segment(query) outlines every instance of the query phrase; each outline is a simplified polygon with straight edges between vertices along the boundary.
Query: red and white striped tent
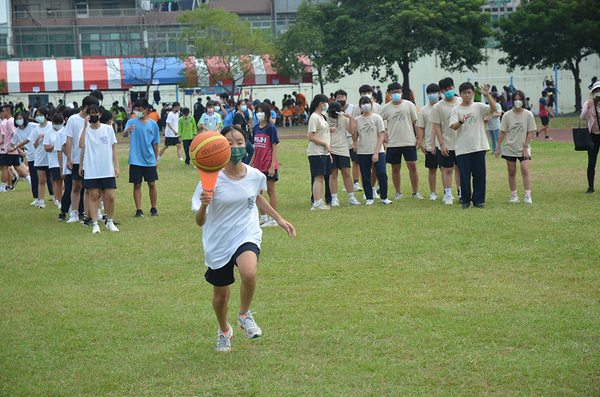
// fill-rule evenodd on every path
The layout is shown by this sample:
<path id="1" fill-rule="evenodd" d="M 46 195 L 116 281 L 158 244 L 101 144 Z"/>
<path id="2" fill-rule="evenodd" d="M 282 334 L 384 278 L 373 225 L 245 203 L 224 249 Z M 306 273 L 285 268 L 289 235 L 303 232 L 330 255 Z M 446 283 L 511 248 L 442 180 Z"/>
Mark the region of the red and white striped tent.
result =
<path id="1" fill-rule="evenodd" d="M 92 89 L 107 90 L 121 90 L 145 84 L 139 80 L 148 80 L 144 74 L 149 74 L 149 68 L 143 65 L 150 65 L 154 62 L 162 63 L 167 66 L 153 77 L 153 85 L 167 85 L 180 84 L 184 77 L 198 76 L 197 87 L 216 86 L 216 82 L 210 82 L 206 64 L 203 60 L 190 58 L 185 63 L 176 58 L 160 58 L 156 59 L 132 58 L 136 61 L 125 58 L 107 58 L 103 59 L 43 60 L 37 61 L 0 61 L 0 79 L 7 81 L 7 93 L 54 92 L 87 91 Z M 284 84 L 312 83 L 312 71 L 309 60 L 304 57 L 298 58 L 306 65 L 307 73 L 302 78 L 292 79 L 278 75 L 272 66 L 269 56 L 247 56 L 252 61 L 248 64 L 251 69 L 249 76 L 242 84 L 246 86 Z M 213 71 L 223 67 L 223 62 L 216 57 L 208 60 L 208 68 Z M 223 85 L 232 85 L 232 80 L 218 81 Z M 240 76 L 236 76 L 236 85 L 240 85 Z"/>

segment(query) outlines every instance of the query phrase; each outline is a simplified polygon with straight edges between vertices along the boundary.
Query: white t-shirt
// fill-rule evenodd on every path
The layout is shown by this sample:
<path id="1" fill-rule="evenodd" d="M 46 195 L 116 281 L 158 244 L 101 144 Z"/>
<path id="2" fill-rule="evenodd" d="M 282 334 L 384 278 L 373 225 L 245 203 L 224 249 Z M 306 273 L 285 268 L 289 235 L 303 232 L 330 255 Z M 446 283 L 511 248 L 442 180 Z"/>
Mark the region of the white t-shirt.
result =
<path id="1" fill-rule="evenodd" d="M 349 157 L 348 145 L 346 135 L 349 122 L 348 118 L 342 115 L 338 115 L 337 119 L 329 117 L 328 122 L 329 127 L 335 127 L 337 131 L 335 131 L 330 134 L 330 146 L 333 154 L 340 156 Z"/>
<path id="2" fill-rule="evenodd" d="M 527 134 L 537 130 L 535 122 L 534 115 L 529 111 L 525 109 L 520 115 L 515 114 L 514 109 L 504 114 L 500 126 L 500 130 L 506 132 L 504 140 L 503 155 L 511 157 L 523 157 L 523 150 L 526 142 Z"/>
<path id="3" fill-rule="evenodd" d="M 43 138 L 39 138 L 38 145 L 35 151 L 35 156 L 34 167 L 48 167 L 49 163 L 48 154 L 45 150 L 43 142 Z M 35 127 L 28 138 L 30 142 L 34 143 L 37 138 L 40 134 L 46 135 L 50 131 L 48 130 L 53 130 L 52 123 L 47 122 L 46 126 L 42 128 L 39 124 L 36 128 Z"/>
<path id="4" fill-rule="evenodd" d="M 366 117 L 362 115 L 356 118 L 357 122 L 358 143 L 357 154 L 366 155 L 372 155 L 375 153 L 380 134 L 381 132 L 385 132 L 385 128 L 383 123 L 383 119 L 377 114 L 371 113 L 371 115 Z M 384 153 L 383 145 L 382 144 L 379 153 Z"/>
<path id="5" fill-rule="evenodd" d="M 62 129 L 58 131 L 55 147 L 60 148 L 62 149 L 66 142 L 65 128 L 62 128 Z M 62 169 L 61 171 L 63 175 L 70 175 L 73 173 L 67 167 L 67 158 L 66 154 L 62 151 Z"/>
<path id="6" fill-rule="evenodd" d="M 431 113 L 434 107 L 429 104 L 421 108 L 419 115 L 416 126 L 424 129 L 423 141 L 423 145 L 429 153 L 431 150 L 431 145 L 433 136 L 432 131 Z M 436 137 L 435 137 L 435 143 L 436 147 L 440 147 Z"/>
<path id="7" fill-rule="evenodd" d="M 69 117 L 66 126 L 64 127 L 66 136 L 72 138 L 71 158 L 72 164 L 80 164 L 81 149 L 79 146 L 79 139 L 85 123 L 85 119 L 80 116 L 78 113 Z"/>
<path id="8" fill-rule="evenodd" d="M 258 170 L 245 165 L 247 172 L 246 176 L 240 180 L 232 180 L 220 171 L 214 190 L 212 203 L 207 207 L 207 215 L 206 222 L 202 228 L 202 239 L 205 257 L 205 264 L 212 269 L 219 269 L 227 264 L 237 249 L 243 244 L 249 242 L 254 243 L 260 248 L 262 237 L 262 231 L 259 225 L 259 220 L 256 203 L 256 199 L 261 190 L 267 190 L 266 176 Z M 198 211 L 201 206 L 200 196 L 203 190 L 200 180 L 192 198 L 192 211 Z"/>
<path id="9" fill-rule="evenodd" d="M 167 124 L 171 126 L 173 130 L 171 130 L 168 125 L 165 129 L 165 137 L 177 137 L 178 135 L 179 117 L 180 116 L 172 111 L 167 115 Z M 174 130 L 178 133 L 177 134 L 172 131 Z"/>
<path id="10" fill-rule="evenodd" d="M 47 152 L 48 154 L 48 168 L 57 168 L 60 166 L 58 158 L 61 154 L 59 153 L 61 149 L 60 145 L 56 145 L 58 136 L 58 132 L 53 127 L 45 133 L 43 141 L 44 146 L 49 145 L 53 146 L 53 150 L 51 152 Z"/>
<path id="11" fill-rule="evenodd" d="M 29 122 L 24 129 L 17 128 L 12 138 L 11 143 L 15 146 L 19 143 L 29 139 L 31 132 L 40 124 Z M 23 146 L 25 152 L 27 157 L 27 162 L 35 161 L 35 152 L 34 141 L 29 140 L 29 142 Z"/>
<path id="12" fill-rule="evenodd" d="M 387 121 L 387 128 L 388 142 L 387 147 L 407 147 L 416 145 L 416 139 L 413 124 L 418 118 L 418 114 L 415 106 L 411 101 L 403 100 L 398 106 L 392 102 L 385 104 L 381 109 L 380 115 L 382 119 Z"/>
<path id="13" fill-rule="evenodd" d="M 351 149 L 353 148 L 353 143 L 352 136 L 347 130 L 346 132 L 346 136 L 348 148 Z M 345 110 L 342 110 L 342 112 L 352 114 L 355 107 L 355 105 L 346 103 L 347 106 Z"/>
<path id="14" fill-rule="evenodd" d="M 117 143 L 113 128 L 107 125 L 101 124 L 99 129 L 95 130 L 88 126 L 86 130 L 85 145 L 85 149 L 83 162 L 84 176 L 85 179 L 91 179 L 110 178 L 115 176 L 113 161 L 113 145 Z"/>
<path id="15" fill-rule="evenodd" d="M 322 115 L 316 113 L 312 113 L 309 119 L 308 126 L 308 133 L 315 132 L 316 137 L 330 145 L 330 136 L 329 127 L 327 122 Z M 325 146 L 319 145 L 310 140 L 307 151 L 308 156 L 313 156 L 328 155 L 327 150 Z"/>
<path id="16" fill-rule="evenodd" d="M 451 125 L 461 120 L 464 115 L 470 115 L 465 122 L 457 131 L 457 138 L 455 144 L 455 152 L 456 156 L 471 153 L 490 150 L 484 119 L 490 114 L 490 106 L 479 102 L 474 102 L 469 106 L 457 106 L 452 109 L 449 123 Z"/>
<path id="17" fill-rule="evenodd" d="M 440 101 L 433 106 L 431 117 L 431 122 L 434 123 L 440 124 L 442 135 L 443 143 L 448 150 L 455 150 L 455 144 L 457 137 L 457 132 L 449 127 L 450 123 L 449 122 L 452 109 L 462 103 L 462 98 L 458 97 L 455 97 L 455 103 L 448 103 L 445 99 Z"/>

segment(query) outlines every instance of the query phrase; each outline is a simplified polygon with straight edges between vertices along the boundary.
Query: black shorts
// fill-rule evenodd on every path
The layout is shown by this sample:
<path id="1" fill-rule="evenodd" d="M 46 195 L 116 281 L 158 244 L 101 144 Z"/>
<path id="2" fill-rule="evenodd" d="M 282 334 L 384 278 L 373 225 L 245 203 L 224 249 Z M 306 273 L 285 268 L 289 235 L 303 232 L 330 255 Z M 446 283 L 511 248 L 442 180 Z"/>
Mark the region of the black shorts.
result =
<path id="1" fill-rule="evenodd" d="M 80 164 L 73 164 L 72 173 L 72 180 L 77 181 L 83 180 L 83 177 L 80 176 L 79 173 Z"/>
<path id="2" fill-rule="evenodd" d="M 442 155 L 440 148 L 436 148 L 437 158 L 439 166 L 443 167 L 444 168 L 452 168 L 455 166 L 456 162 L 456 158 L 455 151 L 453 150 L 449 150 L 449 156 L 447 157 Z"/>
<path id="3" fill-rule="evenodd" d="M 250 251 L 255 253 L 258 261 L 260 253 L 260 249 L 255 243 L 247 242 L 241 245 L 235 252 L 229 262 L 224 266 L 218 269 L 214 269 L 208 268 L 205 274 L 206 281 L 214 286 L 221 287 L 233 284 L 235 282 L 234 271 L 234 265 L 237 266 L 236 262 L 238 257 L 245 252 Z"/>
<path id="4" fill-rule="evenodd" d="M 13 166 L 18 167 L 21 163 L 21 156 L 17 155 L 7 154 L 1 154 L 0 157 L 0 166 Z"/>
<path id="5" fill-rule="evenodd" d="M 545 126 L 549 125 L 549 116 L 540 116 L 542 125 Z"/>
<path id="6" fill-rule="evenodd" d="M 267 181 L 270 180 L 278 181 L 278 169 L 276 169 L 274 175 L 275 176 L 271 176 L 267 175 L 269 174 L 268 170 L 267 172 L 263 172 L 263 174 L 267 177 Z"/>
<path id="7" fill-rule="evenodd" d="M 434 155 L 430 152 L 427 152 L 425 156 L 425 167 L 429 169 L 436 169 L 439 167 L 437 155 L 438 154 Z"/>
<path id="8" fill-rule="evenodd" d="M 350 157 L 350 158 L 354 164 L 358 164 L 358 159 L 357 154 L 353 149 L 349 149 Z"/>
<path id="9" fill-rule="evenodd" d="M 179 137 L 165 137 L 165 146 L 175 146 L 180 144 L 180 142 Z"/>
<path id="10" fill-rule="evenodd" d="M 83 187 L 86 189 L 117 189 L 115 176 L 109 178 L 87 179 L 84 180 Z"/>
<path id="11" fill-rule="evenodd" d="M 153 182 L 158 180 L 158 176 L 156 166 L 152 166 L 148 167 L 135 165 L 130 165 L 129 170 L 129 183 L 138 184 L 142 184 L 142 176 L 145 182 Z"/>
<path id="12" fill-rule="evenodd" d="M 410 161 L 417 161 L 417 151 L 415 146 L 409 146 L 405 147 L 387 147 L 386 158 L 387 163 L 395 165 L 397 164 L 401 164 L 402 157 L 404 156 L 405 162 Z"/>
<path id="13" fill-rule="evenodd" d="M 311 176 L 314 177 L 320 175 L 331 175 L 331 159 L 329 155 L 321 155 L 319 156 L 308 156 L 310 167 Z"/>
<path id="14" fill-rule="evenodd" d="M 49 171 L 49 167 L 47 166 L 41 166 L 37 165 L 39 166 L 35 166 L 36 171 L 40 171 L 45 172 Z"/>
<path id="15" fill-rule="evenodd" d="M 338 169 L 344 167 L 350 168 L 351 164 L 350 161 L 350 157 L 346 156 L 342 156 L 334 154 L 331 154 L 333 161 L 331 165 L 332 170 L 333 169 Z"/>
<path id="16" fill-rule="evenodd" d="M 527 157 L 529 158 L 522 157 L 524 156 L 518 157 L 514 157 L 502 155 L 501 158 L 502 158 L 510 162 L 515 162 L 518 160 L 521 162 L 531 160 L 531 156 Z"/>
<path id="17" fill-rule="evenodd" d="M 61 175 L 61 171 L 59 167 L 54 167 L 56 168 L 49 168 L 49 172 L 50 170 L 52 180 L 58 180 L 62 179 Z"/>

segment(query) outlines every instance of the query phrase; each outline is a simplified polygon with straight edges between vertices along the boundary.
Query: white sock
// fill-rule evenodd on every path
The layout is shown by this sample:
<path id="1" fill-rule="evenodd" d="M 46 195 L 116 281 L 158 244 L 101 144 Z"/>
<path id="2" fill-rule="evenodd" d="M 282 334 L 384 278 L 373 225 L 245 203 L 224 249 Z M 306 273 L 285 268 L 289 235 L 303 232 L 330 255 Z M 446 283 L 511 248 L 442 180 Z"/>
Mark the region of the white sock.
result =
<path id="1" fill-rule="evenodd" d="M 0 190 L 5 190 L 6 188 L 6 183 L 2 182 L 0 185 Z"/>
<path id="2" fill-rule="evenodd" d="M 43 199 L 41 199 L 39 200 L 38 201 L 39 204 L 44 204 L 45 202 L 45 200 Z"/>
<path id="3" fill-rule="evenodd" d="M 458 195 L 461 196 L 461 189 L 462 188 L 458 187 Z"/>
<path id="4" fill-rule="evenodd" d="M 451 194 L 451 188 L 446 189 L 445 187 L 444 191 L 446 196 L 450 196 Z"/>
<path id="5" fill-rule="evenodd" d="M 315 207 L 317 205 L 320 205 L 322 201 L 322 199 L 318 200 L 315 200 L 314 203 Z"/>
<path id="6" fill-rule="evenodd" d="M 268 215 L 260 215 L 260 218 L 264 220 L 267 220 L 268 219 Z"/>
<path id="7" fill-rule="evenodd" d="M 348 192 L 348 197 L 350 198 L 354 198 L 354 192 L 350 192 L 349 194 Z"/>
<path id="8" fill-rule="evenodd" d="M 332 199 L 338 199 L 337 194 L 338 193 L 334 194 L 332 192 Z"/>
<path id="9" fill-rule="evenodd" d="M 30 188 L 32 187 L 31 182 L 31 177 L 29 176 L 28 175 L 25 179 L 27 180 L 30 186 Z"/>

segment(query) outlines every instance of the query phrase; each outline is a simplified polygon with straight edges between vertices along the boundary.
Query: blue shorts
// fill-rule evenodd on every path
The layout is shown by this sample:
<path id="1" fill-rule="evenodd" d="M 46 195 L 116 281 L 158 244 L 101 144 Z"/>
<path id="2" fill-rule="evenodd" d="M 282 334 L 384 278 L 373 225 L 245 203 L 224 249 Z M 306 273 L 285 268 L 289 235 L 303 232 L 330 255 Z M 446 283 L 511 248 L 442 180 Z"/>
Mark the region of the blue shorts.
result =
<path id="1" fill-rule="evenodd" d="M 311 176 L 315 177 L 319 175 L 331 175 L 331 157 L 328 155 L 321 155 L 319 156 L 308 156 L 310 167 Z"/>
<path id="2" fill-rule="evenodd" d="M 214 286 L 221 287 L 233 284 L 235 282 L 234 271 L 234 266 L 238 266 L 236 262 L 238 257 L 245 252 L 250 251 L 255 253 L 258 261 L 260 253 L 260 249 L 256 244 L 249 242 L 245 242 L 235 252 L 229 262 L 224 266 L 218 269 L 214 269 L 208 268 L 205 274 L 206 281 Z"/>
<path id="3" fill-rule="evenodd" d="M 401 164 L 402 156 L 404 156 L 405 162 L 412 161 L 417 161 L 418 157 L 417 156 L 417 151 L 415 146 L 407 146 L 403 147 L 387 147 L 386 158 L 387 163 L 395 165 L 397 164 Z"/>
<path id="4" fill-rule="evenodd" d="M 278 181 L 278 169 L 276 169 L 274 175 L 275 176 L 271 176 L 267 175 L 269 174 L 268 170 L 267 172 L 263 172 L 263 174 L 267 177 L 267 181 L 270 180 Z"/>
<path id="5" fill-rule="evenodd" d="M 455 151 L 453 150 L 449 150 L 449 156 L 447 157 L 442 155 L 440 148 L 436 148 L 437 158 L 439 166 L 443 167 L 444 168 L 452 168 L 455 166 L 456 162 L 456 158 Z"/>
<path id="6" fill-rule="evenodd" d="M 81 180 L 83 180 L 83 177 L 80 176 L 79 173 L 80 164 L 73 164 L 72 173 L 72 180 L 76 181 Z"/>
<path id="7" fill-rule="evenodd" d="M 425 156 L 426 156 L 425 161 L 425 167 L 429 169 L 436 169 L 439 167 L 437 155 L 438 154 L 434 155 L 430 152 L 427 152 Z"/>
<path id="8" fill-rule="evenodd" d="M 332 153 L 331 155 L 333 159 L 331 166 L 332 169 L 341 169 L 339 168 L 345 167 L 350 168 L 351 164 L 350 161 L 350 157 L 337 155 Z"/>
<path id="9" fill-rule="evenodd" d="M 84 189 L 116 189 L 116 180 L 114 176 L 109 178 L 88 179 L 84 179 L 83 185 Z"/>
<path id="10" fill-rule="evenodd" d="M 50 171 L 52 180 L 58 180 L 62 179 L 61 175 L 61 171 L 59 167 L 54 167 L 56 168 L 50 168 L 49 171 Z"/>
<path id="11" fill-rule="evenodd" d="M 523 156 L 519 157 L 514 157 L 502 155 L 501 158 L 502 158 L 510 162 L 515 162 L 518 160 L 521 162 L 531 160 L 531 156 L 527 157 L 529 158 L 524 158 Z"/>
<path id="12" fill-rule="evenodd" d="M 357 154 L 353 149 L 349 149 L 350 157 L 351 159 L 354 164 L 358 164 L 358 159 Z"/>

